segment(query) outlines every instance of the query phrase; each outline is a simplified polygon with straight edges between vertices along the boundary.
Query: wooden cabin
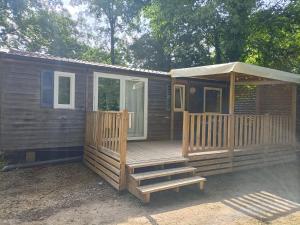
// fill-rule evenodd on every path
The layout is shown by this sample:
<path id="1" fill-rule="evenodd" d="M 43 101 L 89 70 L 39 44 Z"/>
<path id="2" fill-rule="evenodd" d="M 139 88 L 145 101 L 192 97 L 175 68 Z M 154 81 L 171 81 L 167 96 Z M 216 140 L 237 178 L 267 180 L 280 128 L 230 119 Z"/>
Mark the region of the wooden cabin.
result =
<path id="1" fill-rule="evenodd" d="M 63 58 L 47 55 L 14 50 L 0 50 L 0 100 L 0 151 L 4 152 L 10 158 L 23 160 L 26 156 L 32 160 L 46 159 L 52 155 L 65 156 L 74 156 L 83 152 L 86 111 L 92 111 L 96 104 L 96 82 L 102 80 L 106 82 L 104 77 L 108 75 L 116 78 L 121 77 L 122 81 L 118 80 L 119 87 L 124 81 L 130 85 L 140 82 L 145 86 L 144 93 L 145 103 L 144 116 L 147 120 L 147 124 L 142 128 L 143 124 L 138 126 L 142 133 L 132 135 L 129 139 L 136 140 L 141 139 L 153 140 L 170 139 L 170 97 L 171 83 L 169 75 L 165 72 L 135 69 Z M 121 105 L 113 107 L 122 110 L 126 106 L 122 98 Z M 125 96 L 118 90 L 119 98 Z M 111 107 L 109 99 L 105 107 Z M 116 80 L 106 79 L 108 83 Z M 59 88 L 66 90 L 60 93 Z M 128 100 L 126 104 L 132 104 Z"/>
<path id="2" fill-rule="evenodd" d="M 297 86 L 300 82 L 299 75 L 237 62 L 217 65 L 172 70 L 168 73 L 159 71 L 143 70 L 75 60 L 34 53 L 12 50 L 0 50 L 0 150 L 7 155 L 35 160 L 45 159 L 45 153 L 64 153 L 68 155 L 81 154 L 84 149 L 83 161 L 92 170 L 98 174 L 118 190 L 127 190 L 145 202 L 150 201 L 151 193 L 171 189 L 178 191 L 182 187 L 194 184 L 203 191 L 206 176 L 243 170 L 296 160 L 296 108 Z"/>
<path id="3" fill-rule="evenodd" d="M 207 176 L 290 162 L 296 160 L 296 116 L 297 86 L 300 82 L 299 75 L 242 63 L 236 62 L 226 64 L 171 70 L 171 86 L 170 139 L 166 141 L 151 141 L 131 142 L 127 137 L 132 125 L 135 121 L 132 117 L 136 113 L 127 108 L 121 112 L 109 111 L 94 111 L 87 114 L 85 151 L 84 149 L 84 161 L 86 165 L 105 179 L 118 190 L 126 189 L 144 202 L 149 202 L 152 193 L 170 189 L 177 191 L 184 186 L 195 184 L 202 190 Z"/>

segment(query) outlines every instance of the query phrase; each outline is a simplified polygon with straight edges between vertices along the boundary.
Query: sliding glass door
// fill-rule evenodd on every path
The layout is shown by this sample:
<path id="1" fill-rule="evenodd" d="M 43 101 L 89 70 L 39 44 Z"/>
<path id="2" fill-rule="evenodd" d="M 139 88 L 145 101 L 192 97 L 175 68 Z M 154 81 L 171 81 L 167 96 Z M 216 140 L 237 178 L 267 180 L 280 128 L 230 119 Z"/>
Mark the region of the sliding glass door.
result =
<path id="1" fill-rule="evenodd" d="M 142 78 L 125 76 L 120 76 L 109 74 L 95 73 L 94 78 L 94 110 L 103 110 L 107 111 L 111 110 L 116 111 L 120 110 L 127 109 L 129 113 L 129 120 L 128 139 L 135 140 L 142 139 L 146 139 L 147 135 L 147 103 L 148 81 L 146 78 Z"/>

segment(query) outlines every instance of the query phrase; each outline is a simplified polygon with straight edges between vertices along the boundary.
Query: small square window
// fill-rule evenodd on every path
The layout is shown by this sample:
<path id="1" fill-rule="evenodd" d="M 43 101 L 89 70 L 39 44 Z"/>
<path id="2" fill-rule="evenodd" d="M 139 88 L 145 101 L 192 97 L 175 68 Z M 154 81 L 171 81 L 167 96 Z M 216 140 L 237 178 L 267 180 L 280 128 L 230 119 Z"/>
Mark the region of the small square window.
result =
<path id="1" fill-rule="evenodd" d="M 54 76 L 54 106 L 55 108 L 74 109 L 75 107 L 75 74 L 71 73 L 61 72 L 55 71 Z"/>
<path id="2" fill-rule="evenodd" d="M 184 111 L 185 107 L 185 86 L 183 85 L 174 85 L 174 111 Z"/>

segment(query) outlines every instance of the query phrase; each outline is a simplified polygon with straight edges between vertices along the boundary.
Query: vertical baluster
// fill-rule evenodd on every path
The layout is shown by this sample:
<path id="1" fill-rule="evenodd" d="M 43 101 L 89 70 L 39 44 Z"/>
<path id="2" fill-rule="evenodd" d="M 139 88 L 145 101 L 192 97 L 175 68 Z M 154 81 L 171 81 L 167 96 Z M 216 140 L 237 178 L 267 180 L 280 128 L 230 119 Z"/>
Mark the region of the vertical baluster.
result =
<path id="1" fill-rule="evenodd" d="M 207 115 L 204 113 L 202 117 L 202 144 L 201 142 L 202 146 L 202 150 L 204 151 L 206 146 L 206 127 Z"/>
<path id="2" fill-rule="evenodd" d="M 216 148 L 217 140 L 217 115 L 213 115 L 212 119 L 213 118 L 212 122 L 213 120 L 213 125 L 212 123 L 213 127 L 212 138 L 213 148 Z"/>
<path id="3" fill-rule="evenodd" d="M 212 124 L 212 117 L 210 113 L 208 116 L 208 131 L 207 136 L 208 134 L 207 140 L 207 144 L 208 148 L 211 148 L 212 145 L 211 142 L 212 130 L 211 132 Z"/>
<path id="4" fill-rule="evenodd" d="M 218 148 L 221 148 L 222 146 L 222 127 L 223 115 L 219 115 L 218 118 L 218 139 L 217 137 L 218 141 Z"/>
<path id="5" fill-rule="evenodd" d="M 195 146 L 194 141 L 194 135 L 195 127 L 194 129 L 195 121 L 195 116 L 196 115 L 192 114 L 190 116 L 190 147 L 191 151 L 194 151 L 194 144 Z"/>
<path id="6" fill-rule="evenodd" d="M 200 136 L 201 138 L 200 133 L 201 129 L 200 131 L 201 125 L 201 116 L 199 113 L 196 118 L 197 118 L 196 133 L 196 151 L 199 151 L 200 149 Z"/>

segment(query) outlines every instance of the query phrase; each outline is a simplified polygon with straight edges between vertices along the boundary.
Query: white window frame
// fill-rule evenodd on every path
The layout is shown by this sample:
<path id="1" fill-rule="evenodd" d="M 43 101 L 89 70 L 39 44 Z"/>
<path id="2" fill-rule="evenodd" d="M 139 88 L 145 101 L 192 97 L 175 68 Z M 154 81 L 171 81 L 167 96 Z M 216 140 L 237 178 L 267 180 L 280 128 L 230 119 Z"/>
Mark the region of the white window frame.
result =
<path id="1" fill-rule="evenodd" d="M 75 109 L 75 74 L 73 73 L 63 72 L 59 71 L 55 71 L 54 74 L 54 108 L 61 109 Z M 66 77 L 70 78 L 70 104 L 59 104 L 58 98 L 59 96 L 59 92 L 58 94 L 59 88 L 59 78 L 62 77 Z"/>
<path id="2" fill-rule="evenodd" d="M 206 96 L 206 91 L 212 90 L 215 91 L 219 91 L 220 93 L 220 111 L 218 112 L 207 112 L 208 113 L 222 113 L 222 103 L 223 97 L 221 96 L 223 96 L 222 92 L 222 88 L 208 87 L 204 87 L 204 95 L 203 108 L 203 112 L 206 112 Z"/>
<path id="3" fill-rule="evenodd" d="M 103 78 L 117 79 L 120 80 L 120 110 L 124 110 L 125 108 L 125 84 L 126 80 L 142 81 L 145 83 L 144 92 L 144 136 L 138 137 L 129 137 L 126 139 L 131 140 L 145 140 L 147 139 L 148 127 L 148 78 L 144 78 L 131 76 L 118 75 L 114 74 L 102 73 L 98 72 L 94 72 L 93 87 L 93 111 L 97 111 L 98 109 L 98 80 L 100 77 Z"/>
<path id="4" fill-rule="evenodd" d="M 181 84 L 174 84 L 173 95 L 173 108 L 174 112 L 183 112 L 185 109 L 185 85 Z M 180 88 L 182 91 L 182 99 L 181 106 L 180 108 L 176 108 L 176 103 L 175 105 L 176 97 L 176 88 Z"/>

